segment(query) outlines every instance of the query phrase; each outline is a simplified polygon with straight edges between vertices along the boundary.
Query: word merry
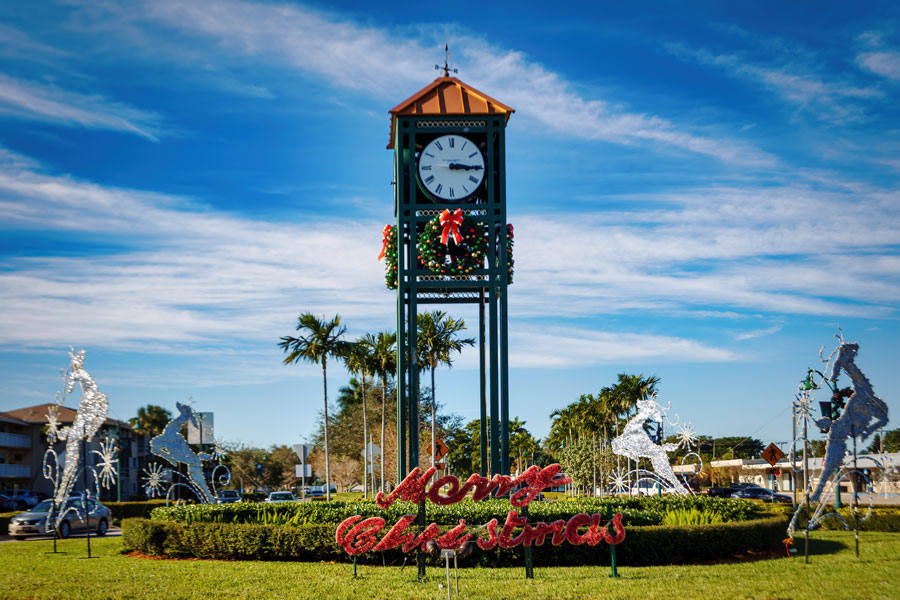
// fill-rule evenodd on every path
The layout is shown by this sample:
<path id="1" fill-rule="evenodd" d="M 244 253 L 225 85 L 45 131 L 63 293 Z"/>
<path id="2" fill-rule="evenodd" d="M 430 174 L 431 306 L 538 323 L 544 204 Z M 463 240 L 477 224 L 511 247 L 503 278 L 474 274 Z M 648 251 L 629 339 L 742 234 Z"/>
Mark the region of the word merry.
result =
<path id="1" fill-rule="evenodd" d="M 436 471 L 436 467 L 431 467 L 422 474 L 420 468 L 413 469 L 397 488 L 387 495 L 380 491 L 376 497 L 376 504 L 381 508 L 387 508 L 398 499 L 418 504 L 426 498 L 435 504 L 445 506 L 457 503 L 464 499 L 471 490 L 474 502 L 481 500 L 493 494 L 501 498 L 514 489 L 519 488 L 510 498 L 511 505 L 519 508 L 527 506 L 543 489 L 570 483 L 572 479 L 557 476 L 561 469 L 559 463 L 543 468 L 536 466 L 529 467 L 523 474 L 515 478 L 505 475 L 496 475 L 491 479 L 473 473 L 464 484 L 460 485 L 458 478 L 454 476 L 439 477 L 426 493 L 425 487 Z"/>
<path id="2" fill-rule="evenodd" d="M 496 547 L 507 548 L 518 546 L 542 545 L 547 537 L 551 536 L 551 545 L 559 545 L 566 541 L 574 545 L 587 544 L 593 547 L 602 541 L 612 545 L 620 544 L 625 538 L 625 530 L 622 524 L 622 513 L 617 513 L 610 522 L 615 530 L 615 536 L 608 531 L 608 523 L 601 523 L 601 515 L 576 514 L 567 521 L 561 520 L 550 523 L 538 522 L 534 526 L 527 524 L 527 519 L 513 510 L 509 512 L 502 528 L 498 533 L 498 519 L 493 519 L 485 525 L 489 536 L 477 538 L 476 543 L 482 550 L 490 550 Z M 417 535 L 405 530 L 415 521 L 416 515 L 405 515 L 379 540 L 376 536 L 385 527 L 385 519 L 378 517 L 364 518 L 357 515 L 348 518 L 339 525 L 336 531 L 336 541 L 350 556 L 362 554 L 371 550 L 380 551 L 401 547 L 403 552 L 411 552 L 433 540 L 440 549 L 462 549 L 472 540 L 474 533 L 464 534 L 466 527 L 465 519 L 460 519 L 459 524 L 442 535 L 438 524 L 432 523 Z M 582 527 L 588 527 L 584 533 L 578 533 Z M 517 535 L 513 535 L 517 527 L 522 529 Z"/>

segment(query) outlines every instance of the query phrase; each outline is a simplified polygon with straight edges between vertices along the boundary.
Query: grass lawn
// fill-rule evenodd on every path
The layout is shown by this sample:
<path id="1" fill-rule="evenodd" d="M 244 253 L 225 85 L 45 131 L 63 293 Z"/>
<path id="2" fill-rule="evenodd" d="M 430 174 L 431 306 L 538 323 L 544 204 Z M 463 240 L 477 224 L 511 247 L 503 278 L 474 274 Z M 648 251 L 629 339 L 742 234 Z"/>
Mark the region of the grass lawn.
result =
<path id="1" fill-rule="evenodd" d="M 69 539 L 59 544 L 65 555 L 44 554 L 52 548 L 52 541 L 0 544 L 0 598 L 294 598 L 401 599 L 446 598 L 446 591 L 437 587 L 444 578 L 444 570 L 430 567 L 425 582 L 415 582 L 415 569 L 359 567 L 359 579 L 352 579 L 352 564 L 149 560 L 123 556 L 119 537 L 92 540 L 92 552 L 100 558 L 86 560 L 85 540 Z M 862 537 L 860 560 L 855 557 L 852 532 L 817 532 L 811 543 L 810 564 L 803 564 L 802 540 L 798 540 L 800 557 L 728 564 L 634 568 L 621 565 L 619 579 L 611 580 L 607 568 L 536 568 L 534 580 L 524 580 L 524 569 L 464 569 L 460 571 L 461 598 L 572 598 L 685 598 L 731 599 L 740 598 L 840 598 L 900 598 L 900 533 L 865 533 Z"/>

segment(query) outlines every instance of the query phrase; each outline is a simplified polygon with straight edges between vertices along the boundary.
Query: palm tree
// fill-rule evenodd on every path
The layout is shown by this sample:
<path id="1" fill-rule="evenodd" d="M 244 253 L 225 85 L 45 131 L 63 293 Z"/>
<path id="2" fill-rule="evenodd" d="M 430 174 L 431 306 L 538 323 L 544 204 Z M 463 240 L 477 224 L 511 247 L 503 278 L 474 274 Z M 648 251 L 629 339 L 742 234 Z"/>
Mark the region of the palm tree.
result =
<path id="1" fill-rule="evenodd" d="M 372 356 L 372 349 L 365 335 L 353 343 L 346 345 L 345 350 L 341 357 L 344 361 L 347 368 L 350 372 L 359 374 L 363 422 L 363 449 L 364 461 L 363 478 L 364 498 L 368 499 L 368 475 L 367 471 L 369 467 L 369 439 L 367 419 L 366 377 L 373 372 L 374 368 Z"/>
<path id="2" fill-rule="evenodd" d="M 351 377 L 348 384 L 339 388 L 336 400 L 340 411 L 348 410 L 351 407 L 355 406 L 360 401 L 360 391 L 361 385 L 358 379 L 354 377 Z"/>
<path id="3" fill-rule="evenodd" d="M 381 491 L 386 491 L 385 484 L 385 453 L 386 409 L 387 381 L 390 373 L 396 369 L 396 334 L 392 332 L 380 332 L 376 335 L 370 334 L 365 335 L 366 341 L 372 349 L 371 354 L 375 373 L 380 377 L 382 392 L 381 431 Z"/>
<path id="4" fill-rule="evenodd" d="M 630 417 L 631 409 L 635 407 L 638 401 L 652 397 L 656 390 L 656 385 L 660 380 L 655 374 L 645 378 L 642 373 L 637 375 L 621 373 L 617 375 L 617 382 L 610 390 L 612 401 L 612 407 L 617 416 L 623 414 L 626 420 Z"/>
<path id="5" fill-rule="evenodd" d="M 450 367 L 452 366 L 451 353 L 455 352 L 459 353 L 465 345 L 473 346 L 475 342 L 474 338 L 460 339 L 456 337 L 457 333 L 467 328 L 463 319 L 457 320 L 447 316 L 443 311 L 432 311 L 417 315 L 418 335 L 418 350 L 420 357 L 420 364 L 430 368 L 431 378 L 432 403 L 431 408 L 431 465 L 435 465 L 436 435 L 436 415 L 435 368 L 442 363 Z"/>
<path id="6" fill-rule="evenodd" d="M 282 363 L 289 364 L 304 361 L 316 364 L 321 364 L 323 376 L 324 428 L 324 440 L 326 464 L 326 501 L 330 501 L 331 480 L 328 427 L 327 372 L 327 357 L 338 357 L 344 354 L 347 342 L 340 340 L 347 328 L 341 325 L 341 319 L 338 314 L 330 321 L 321 320 L 311 313 L 304 313 L 299 316 L 296 330 L 306 333 L 300 337 L 284 336 L 278 344 L 287 355 Z"/>
<path id="7" fill-rule="evenodd" d="M 170 412 L 164 408 L 156 405 L 148 405 L 138 409 L 136 417 L 129 419 L 129 423 L 134 429 L 135 433 L 146 436 L 150 438 L 157 436 L 162 432 L 172 417 Z"/>

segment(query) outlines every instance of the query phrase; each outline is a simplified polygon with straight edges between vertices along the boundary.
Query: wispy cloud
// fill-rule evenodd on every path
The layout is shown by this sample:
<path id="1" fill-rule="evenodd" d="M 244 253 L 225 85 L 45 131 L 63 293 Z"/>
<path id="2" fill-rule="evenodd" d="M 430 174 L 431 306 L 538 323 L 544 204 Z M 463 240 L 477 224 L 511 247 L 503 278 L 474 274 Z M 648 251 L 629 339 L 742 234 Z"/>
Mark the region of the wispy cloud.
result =
<path id="1" fill-rule="evenodd" d="M 192 204 L 189 199 L 98 185 L 68 177 L 41 174 L 13 155 L 10 164 L 0 166 L 0 218 L 6 225 L 51 236 L 64 231 L 69 247 L 59 256 L 7 258 L 0 267 L 0 337 L 8 345 L 30 347 L 74 343 L 174 353 L 238 344 L 266 347 L 291 327 L 299 306 L 323 314 L 340 313 L 364 331 L 386 327 L 394 296 L 383 288 L 382 267 L 374 261 L 380 244 L 380 222 L 365 220 L 306 223 L 274 223 L 222 214 Z M 731 351 L 693 340 L 638 331 L 595 330 L 593 318 L 601 314 L 640 315 L 644 313 L 742 318 L 734 312 L 881 317 L 895 316 L 900 289 L 900 259 L 894 253 L 900 237 L 894 225 L 900 218 L 896 193 L 868 190 L 823 192 L 787 187 L 746 189 L 715 188 L 641 198 L 641 210 L 596 214 L 517 216 L 517 270 L 510 303 L 511 317 L 532 336 L 545 336 L 537 346 L 515 337 L 515 365 L 534 365 L 537 347 L 553 365 L 580 364 L 578 345 L 601 363 L 626 347 L 629 356 L 700 361 L 732 360 Z M 585 326 L 573 334 L 574 347 L 528 325 L 547 315 L 584 320 Z M 95 251 L 91 244 L 97 239 L 123 247 L 121 251 Z M 743 340 L 766 332 L 743 333 Z"/>
<path id="2" fill-rule="evenodd" d="M 5 114 L 19 118 L 57 123 L 62 125 L 115 131 L 137 135 L 157 142 L 164 133 L 161 117 L 155 113 L 128 106 L 98 95 L 88 95 L 62 89 L 56 86 L 21 80 L 0 73 L 0 115 Z"/>
<path id="3" fill-rule="evenodd" d="M 894 51 L 864 52 L 857 56 L 857 62 L 863 67 L 873 73 L 894 81 L 900 81 L 900 52 Z"/>
<path id="4" fill-rule="evenodd" d="M 779 51 L 764 59 L 758 58 L 754 59 L 740 54 L 717 54 L 704 49 L 692 48 L 684 44 L 670 44 L 666 47 L 673 55 L 704 65 L 720 69 L 730 76 L 774 92 L 776 96 L 794 109 L 819 119 L 842 124 L 860 119 L 865 116 L 868 103 L 884 97 L 884 93 L 876 88 L 855 83 L 850 76 L 824 72 L 801 54 L 799 55 L 784 45 L 771 43 L 767 45 L 769 52 Z"/>
<path id="5" fill-rule="evenodd" d="M 549 130 L 566 136 L 624 144 L 655 144 L 713 157 L 733 164 L 774 165 L 775 158 L 728 134 L 717 136 L 699 133 L 664 116 L 632 112 L 622 108 L 622 98 L 585 98 L 562 76 L 548 70 L 519 52 L 491 45 L 470 31 L 442 25 L 394 30 L 363 25 L 333 14 L 303 6 L 228 0 L 213 3 L 158 0 L 125 7 L 110 6 L 105 18 L 129 23 L 129 33 L 140 22 L 160 24 L 193 40 L 211 40 L 215 45 L 206 46 L 206 62 L 218 62 L 251 58 L 258 63 L 288 67 L 298 73 L 341 88 L 361 91 L 396 103 L 399 93 L 412 93 L 423 86 L 423 65 L 433 64 L 440 43 L 447 39 L 459 50 L 460 64 L 465 70 L 467 83 L 490 90 L 492 94 L 518 109 L 519 118 L 534 119 Z M 149 42 L 146 31 L 125 37 L 149 51 L 165 52 L 168 45 Z M 193 46 L 194 53 L 204 51 Z"/>

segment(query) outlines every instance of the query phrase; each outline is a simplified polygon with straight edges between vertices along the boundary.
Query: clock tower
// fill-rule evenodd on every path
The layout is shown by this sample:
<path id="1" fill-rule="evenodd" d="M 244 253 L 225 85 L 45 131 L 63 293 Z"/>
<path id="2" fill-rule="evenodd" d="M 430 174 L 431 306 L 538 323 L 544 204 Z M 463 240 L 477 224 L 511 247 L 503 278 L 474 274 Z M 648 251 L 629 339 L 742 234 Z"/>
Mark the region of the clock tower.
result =
<path id="1" fill-rule="evenodd" d="M 479 309 L 481 474 L 509 474 L 509 412 L 507 290 L 512 278 L 512 227 L 508 225 L 505 186 L 505 129 L 513 109 L 450 75 L 445 64 L 443 76 L 391 109 L 390 149 L 394 151 L 394 229 L 385 228 L 386 249 L 390 244 L 387 284 L 397 292 L 397 361 L 398 481 L 419 464 L 419 367 L 415 350 L 417 346 L 417 315 L 422 304 L 476 304 Z"/>

